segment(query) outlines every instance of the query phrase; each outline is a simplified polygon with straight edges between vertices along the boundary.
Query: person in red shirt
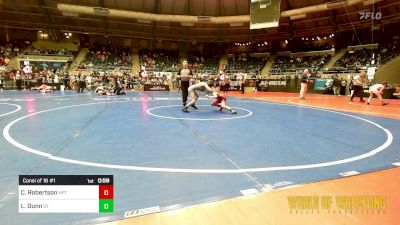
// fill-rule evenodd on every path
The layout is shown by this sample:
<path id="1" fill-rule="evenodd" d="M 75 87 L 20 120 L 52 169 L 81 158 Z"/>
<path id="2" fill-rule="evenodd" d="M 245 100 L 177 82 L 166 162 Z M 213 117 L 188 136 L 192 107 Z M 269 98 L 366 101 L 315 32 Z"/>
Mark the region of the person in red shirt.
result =
<path id="1" fill-rule="evenodd" d="M 230 107 L 226 105 L 227 99 L 222 93 L 219 93 L 217 89 L 213 88 L 212 89 L 211 95 L 207 95 L 208 98 L 215 98 L 215 99 L 211 104 L 211 106 L 215 106 L 219 107 L 220 112 L 221 111 L 224 109 L 228 110 L 233 114 L 237 114 L 237 112 Z"/>

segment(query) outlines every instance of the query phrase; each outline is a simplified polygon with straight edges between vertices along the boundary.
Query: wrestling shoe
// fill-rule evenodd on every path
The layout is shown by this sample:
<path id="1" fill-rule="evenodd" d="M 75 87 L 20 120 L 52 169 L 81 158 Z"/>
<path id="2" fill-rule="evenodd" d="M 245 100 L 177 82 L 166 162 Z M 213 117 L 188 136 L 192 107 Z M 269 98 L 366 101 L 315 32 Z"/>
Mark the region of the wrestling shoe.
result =
<path id="1" fill-rule="evenodd" d="M 195 109 L 199 109 L 194 105 L 190 106 Z"/>
<path id="2" fill-rule="evenodd" d="M 382 103 L 382 106 L 388 105 L 390 103 Z"/>
<path id="3" fill-rule="evenodd" d="M 189 112 L 187 108 L 183 108 L 182 111 L 186 113 L 190 113 Z"/>
<path id="4" fill-rule="evenodd" d="M 234 109 L 233 111 L 232 109 L 231 114 L 237 114 L 237 113 Z"/>

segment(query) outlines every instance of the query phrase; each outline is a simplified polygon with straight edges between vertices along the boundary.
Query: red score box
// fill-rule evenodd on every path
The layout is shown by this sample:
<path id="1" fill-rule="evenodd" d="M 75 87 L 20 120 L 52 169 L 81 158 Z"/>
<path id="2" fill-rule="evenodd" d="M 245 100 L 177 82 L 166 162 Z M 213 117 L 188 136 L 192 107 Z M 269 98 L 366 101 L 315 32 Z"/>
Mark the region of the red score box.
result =
<path id="1" fill-rule="evenodd" d="M 100 185 L 99 188 L 99 199 L 113 199 L 113 185 Z"/>

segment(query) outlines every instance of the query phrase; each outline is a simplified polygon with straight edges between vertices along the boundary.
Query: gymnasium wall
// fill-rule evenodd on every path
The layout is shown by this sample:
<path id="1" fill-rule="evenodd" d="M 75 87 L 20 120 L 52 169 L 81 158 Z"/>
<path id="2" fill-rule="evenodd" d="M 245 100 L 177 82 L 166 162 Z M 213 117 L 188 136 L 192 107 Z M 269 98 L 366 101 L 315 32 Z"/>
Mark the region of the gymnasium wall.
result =
<path id="1" fill-rule="evenodd" d="M 387 82 L 390 84 L 400 84 L 400 56 L 392 60 L 377 71 L 375 75 L 375 81 L 378 82 L 386 81 Z"/>

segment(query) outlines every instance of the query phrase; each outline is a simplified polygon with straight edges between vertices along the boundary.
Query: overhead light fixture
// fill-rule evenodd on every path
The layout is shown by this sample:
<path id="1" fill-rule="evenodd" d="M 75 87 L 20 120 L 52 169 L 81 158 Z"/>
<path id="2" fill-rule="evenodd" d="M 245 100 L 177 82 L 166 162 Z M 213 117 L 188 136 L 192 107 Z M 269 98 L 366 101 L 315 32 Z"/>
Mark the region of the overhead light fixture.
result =
<path id="1" fill-rule="evenodd" d="M 288 40 L 285 40 L 285 43 L 288 44 Z"/>

